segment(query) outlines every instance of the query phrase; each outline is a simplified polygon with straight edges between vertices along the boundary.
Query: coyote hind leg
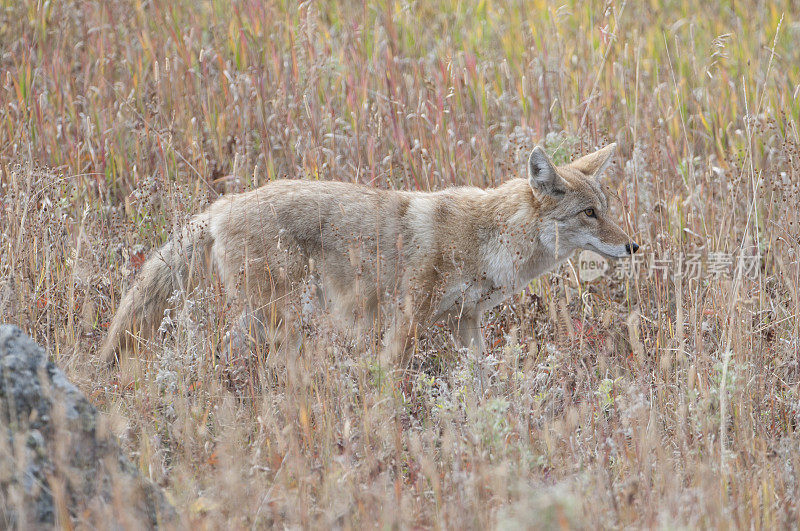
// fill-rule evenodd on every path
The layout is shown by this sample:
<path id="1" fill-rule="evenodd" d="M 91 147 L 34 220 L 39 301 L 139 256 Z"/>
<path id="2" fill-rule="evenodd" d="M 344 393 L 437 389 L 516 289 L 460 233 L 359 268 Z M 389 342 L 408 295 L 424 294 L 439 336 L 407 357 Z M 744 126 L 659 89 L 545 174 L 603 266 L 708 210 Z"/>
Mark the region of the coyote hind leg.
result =
<path id="1" fill-rule="evenodd" d="M 285 318 L 285 312 L 281 311 L 276 305 L 270 305 L 266 307 L 254 309 L 248 306 L 238 317 L 224 337 L 220 354 L 221 360 L 226 364 L 238 359 L 251 357 L 254 352 L 267 351 L 271 354 L 278 351 L 287 338 L 287 328 L 289 324 Z"/>
<path id="2" fill-rule="evenodd" d="M 412 361 L 413 351 L 418 333 L 430 322 L 432 303 L 431 290 L 418 291 L 416 297 L 412 294 L 406 298 L 405 303 L 398 310 L 393 324 L 388 331 L 386 335 L 385 347 L 381 356 L 382 363 L 392 366 L 403 372 L 408 369 Z"/>

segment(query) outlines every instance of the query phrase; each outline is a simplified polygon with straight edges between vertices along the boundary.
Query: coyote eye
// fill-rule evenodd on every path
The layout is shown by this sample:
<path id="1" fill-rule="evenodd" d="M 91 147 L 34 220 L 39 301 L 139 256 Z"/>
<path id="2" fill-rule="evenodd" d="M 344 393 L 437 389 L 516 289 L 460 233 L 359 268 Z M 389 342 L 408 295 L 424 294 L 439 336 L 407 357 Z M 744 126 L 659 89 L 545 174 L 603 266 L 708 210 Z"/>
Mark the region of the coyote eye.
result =
<path id="1" fill-rule="evenodd" d="M 595 210 L 592 208 L 588 208 L 583 211 L 583 213 L 587 216 L 591 218 L 596 218 Z"/>

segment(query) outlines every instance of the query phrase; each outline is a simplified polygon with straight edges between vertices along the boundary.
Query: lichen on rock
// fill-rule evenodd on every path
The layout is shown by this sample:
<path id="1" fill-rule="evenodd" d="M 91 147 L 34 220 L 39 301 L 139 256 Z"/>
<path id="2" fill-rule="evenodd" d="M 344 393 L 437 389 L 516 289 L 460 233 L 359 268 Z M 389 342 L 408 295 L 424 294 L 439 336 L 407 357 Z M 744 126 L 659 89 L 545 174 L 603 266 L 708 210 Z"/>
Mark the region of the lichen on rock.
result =
<path id="1" fill-rule="evenodd" d="M 0 529 L 38 528 L 49 524 L 70 527 L 77 524 L 84 527 L 149 529 L 173 525 L 178 521 L 175 511 L 155 484 L 140 475 L 137 469 L 124 455 L 115 438 L 106 427 L 105 418 L 47 357 L 43 349 L 14 325 L 0 325 Z"/>

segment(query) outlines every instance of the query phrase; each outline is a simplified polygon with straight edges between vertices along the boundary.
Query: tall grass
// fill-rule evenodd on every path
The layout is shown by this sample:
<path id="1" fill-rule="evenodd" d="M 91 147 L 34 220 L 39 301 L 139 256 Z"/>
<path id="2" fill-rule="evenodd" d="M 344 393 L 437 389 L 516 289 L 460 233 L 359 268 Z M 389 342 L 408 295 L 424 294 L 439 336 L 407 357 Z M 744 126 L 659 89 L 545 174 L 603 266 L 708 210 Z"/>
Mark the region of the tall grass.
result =
<path id="1" fill-rule="evenodd" d="M 566 2 L 392 2 L 122 1 L 75 3 L 4 0 L 0 18 L 0 318 L 27 329 L 101 409 L 109 414 L 126 449 L 144 473 L 163 485 L 188 524 L 211 527 L 313 526 L 382 527 L 797 526 L 800 276 L 797 202 L 800 177 L 800 27 L 796 2 Z M 369 340 L 349 338 L 324 315 L 307 327 L 299 351 L 265 362 L 257 356 L 226 370 L 212 355 L 232 318 L 215 283 L 178 301 L 138 372 L 123 375 L 101 368 L 93 356 L 122 292 L 146 254 L 212 199 L 284 177 L 349 181 L 396 189 L 433 190 L 462 183 L 489 187 L 521 174 L 523 153 L 540 141 L 562 162 L 613 140 L 621 151 L 607 178 L 616 214 L 655 267 L 579 285 L 570 266 L 536 281 L 516 299 L 492 312 L 484 331 L 492 351 L 481 361 L 454 351 L 445 330 L 421 339 L 422 358 L 408 385 L 399 390 L 382 385 Z M 736 272 L 741 257 L 755 257 L 755 275 Z M 678 258 L 694 256 L 699 266 L 684 264 L 678 270 Z"/>

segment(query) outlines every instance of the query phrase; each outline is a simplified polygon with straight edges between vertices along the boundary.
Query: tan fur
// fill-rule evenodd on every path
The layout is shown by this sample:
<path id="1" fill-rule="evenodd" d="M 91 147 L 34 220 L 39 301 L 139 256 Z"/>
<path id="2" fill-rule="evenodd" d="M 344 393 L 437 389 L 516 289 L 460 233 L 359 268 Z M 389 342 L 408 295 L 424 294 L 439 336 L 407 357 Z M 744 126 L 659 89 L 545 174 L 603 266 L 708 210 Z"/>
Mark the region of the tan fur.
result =
<path id="1" fill-rule="evenodd" d="M 608 201 L 597 179 L 613 154 L 613 145 L 557 169 L 539 147 L 530 154 L 528 179 L 513 179 L 494 189 L 458 187 L 431 193 L 381 190 L 350 183 L 295 180 L 278 180 L 250 192 L 222 197 L 194 219 L 182 232 L 147 260 L 133 285 L 123 298 L 100 354 L 112 363 L 118 350 L 126 348 L 128 331 L 152 332 L 173 290 L 189 287 L 208 260 L 229 293 L 255 312 L 269 309 L 279 313 L 286 302 L 297 296 L 303 285 L 311 285 L 321 301 L 347 318 L 373 318 L 384 308 L 396 308 L 384 353 L 404 367 L 416 328 L 441 320 L 449 323 L 459 343 L 482 351 L 481 314 L 526 286 L 535 277 L 549 271 L 579 248 L 589 248 L 611 257 L 627 256 L 629 238 L 608 216 Z M 587 208 L 595 209 L 596 219 L 585 214 Z"/>

